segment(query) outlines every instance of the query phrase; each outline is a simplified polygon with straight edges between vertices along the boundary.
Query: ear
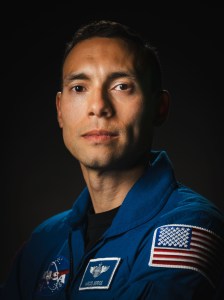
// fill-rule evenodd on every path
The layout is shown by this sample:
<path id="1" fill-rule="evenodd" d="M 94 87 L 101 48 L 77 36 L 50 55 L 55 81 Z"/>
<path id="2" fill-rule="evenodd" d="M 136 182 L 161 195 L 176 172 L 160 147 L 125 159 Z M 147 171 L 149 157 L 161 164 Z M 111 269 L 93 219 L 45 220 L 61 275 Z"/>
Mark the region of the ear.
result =
<path id="1" fill-rule="evenodd" d="M 163 90 L 160 92 L 159 99 L 157 99 L 158 103 L 158 104 L 155 115 L 154 124 L 155 126 L 159 126 L 163 124 L 167 118 L 168 116 L 170 104 L 170 95 L 168 91 L 167 90 Z"/>
<path id="2" fill-rule="evenodd" d="M 63 126 L 62 114 L 61 109 L 61 99 L 62 95 L 61 92 L 57 92 L 56 97 L 56 104 L 57 114 L 57 118 L 60 128 L 64 127 Z"/>

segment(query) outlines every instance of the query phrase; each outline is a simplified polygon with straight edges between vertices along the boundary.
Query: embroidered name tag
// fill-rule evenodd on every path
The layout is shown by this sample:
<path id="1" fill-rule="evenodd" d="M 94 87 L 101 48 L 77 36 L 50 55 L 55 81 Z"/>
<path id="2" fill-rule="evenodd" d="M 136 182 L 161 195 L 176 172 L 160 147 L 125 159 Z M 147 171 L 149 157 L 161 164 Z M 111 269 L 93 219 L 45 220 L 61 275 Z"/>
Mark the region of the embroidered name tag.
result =
<path id="1" fill-rule="evenodd" d="M 109 288 L 114 275 L 120 261 L 120 258 L 114 257 L 110 257 L 112 258 L 103 258 L 91 259 L 88 264 L 85 271 L 80 285 L 79 290 L 96 289 L 107 289 Z"/>

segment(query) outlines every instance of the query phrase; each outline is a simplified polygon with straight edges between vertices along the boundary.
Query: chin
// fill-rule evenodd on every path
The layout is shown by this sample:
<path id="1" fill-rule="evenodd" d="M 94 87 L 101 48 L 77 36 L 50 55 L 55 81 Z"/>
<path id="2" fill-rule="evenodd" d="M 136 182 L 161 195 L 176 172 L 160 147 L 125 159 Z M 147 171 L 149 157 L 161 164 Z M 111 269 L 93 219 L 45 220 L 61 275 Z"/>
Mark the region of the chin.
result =
<path id="1" fill-rule="evenodd" d="M 118 165 L 117 161 L 119 161 L 119 158 L 117 157 L 112 157 L 109 155 L 105 155 L 101 154 L 93 157 L 83 158 L 78 161 L 86 168 L 97 170 L 105 170 L 112 169 L 117 165 Z"/>
<path id="2" fill-rule="evenodd" d="M 95 160 L 81 162 L 83 166 L 89 169 L 100 170 L 105 170 L 111 167 L 113 164 L 107 161 L 103 161 L 101 158 L 101 160 L 93 159 Z"/>

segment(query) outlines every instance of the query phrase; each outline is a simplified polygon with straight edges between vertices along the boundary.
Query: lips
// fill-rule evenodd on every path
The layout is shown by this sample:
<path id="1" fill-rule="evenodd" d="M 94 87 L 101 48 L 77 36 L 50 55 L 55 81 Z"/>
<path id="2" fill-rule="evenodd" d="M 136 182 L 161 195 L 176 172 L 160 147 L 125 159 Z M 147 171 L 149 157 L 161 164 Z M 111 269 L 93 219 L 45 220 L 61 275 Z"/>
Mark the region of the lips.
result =
<path id="1" fill-rule="evenodd" d="M 92 130 L 82 134 L 83 139 L 84 138 L 87 139 L 87 140 L 100 142 L 101 141 L 109 141 L 117 137 L 118 137 L 118 133 L 114 131 L 102 130 Z"/>

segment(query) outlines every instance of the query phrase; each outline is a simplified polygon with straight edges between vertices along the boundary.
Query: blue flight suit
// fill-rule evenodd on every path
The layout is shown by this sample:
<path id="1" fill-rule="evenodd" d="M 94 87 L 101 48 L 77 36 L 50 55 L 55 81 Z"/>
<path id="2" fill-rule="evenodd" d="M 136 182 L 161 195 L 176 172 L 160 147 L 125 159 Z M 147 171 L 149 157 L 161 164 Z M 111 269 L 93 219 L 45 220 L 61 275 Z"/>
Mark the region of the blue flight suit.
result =
<path id="1" fill-rule="evenodd" d="M 12 270 L 1 293 L 1 299 L 13 300 L 72 299 L 111 299 L 126 300 L 149 299 L 157 300 L 210 299 L 221 299 L 224 274 L 224 216 L 215 205 L 196 192 L 178 182 L 175 177 L 172 165 L 165 151 L 153 151 L 153 160 L 150 166 L 143 175 L 134 185 L 126 196 L 111 225 L 95 245 L 86 252 L 85 247 L 85 236 L 87 212 L 90 204 L 90 197 L 87 187 L 83 190 L 71 209 L 50 218 L 37 227 L 33 232 L 30 238 L 17 256 Z"/>

